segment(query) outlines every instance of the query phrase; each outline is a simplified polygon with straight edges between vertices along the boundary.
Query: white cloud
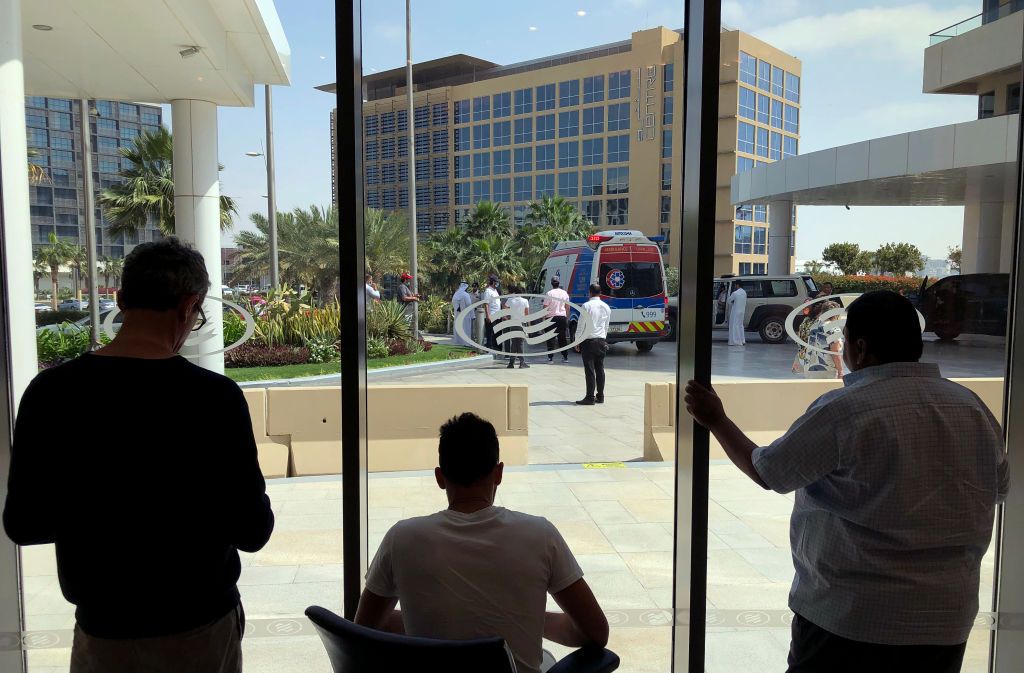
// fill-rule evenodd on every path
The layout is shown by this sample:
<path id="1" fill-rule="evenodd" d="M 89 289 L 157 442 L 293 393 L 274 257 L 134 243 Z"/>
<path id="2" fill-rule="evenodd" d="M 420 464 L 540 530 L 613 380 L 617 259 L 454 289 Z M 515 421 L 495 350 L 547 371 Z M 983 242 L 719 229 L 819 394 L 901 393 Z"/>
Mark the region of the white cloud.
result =
<path id="1" fill-rule="evenodd" d="M 799 57 L 837 50 L 864 49 L 860 56 L 871 56 L 894 63 L 905 62 L 912 67 L 919 69 L 924 48 L 928 46 L 928 37 L 931 33 L 976 14 L 976 8 L 966 5 L 939 10 L 921 2 L 902 6 L 880 6 L 814 16 L 802 16 L 756 32 L 759 38 L 787 52 Z"/>
<path id="2" fill-rule="evenodd" d="M 838 114 L 809 119 L 805 117 L 801 153 L 892 135 L 968 121 L 976 113 L 976 99 L 969 97 L 937 97 L 929 99 L 919 95 L 917 100 L 895 101 L 869 107 L 850 107 L 840 108 Z"/>
<path id="3" fill-rule="evenodd" d="M 382 40 L 393 42 L 404 42 L 405 38 L 405 25 L 396 23 L 378 23 L 371 27 L 371 33 Z"/>
<path id="4" fill-rule="evenodd" d="M 736 27 L 740 24 L 745 22 L 748 13 L 739 0 L 723 0 L 722 5 L 722 22 Z"/>

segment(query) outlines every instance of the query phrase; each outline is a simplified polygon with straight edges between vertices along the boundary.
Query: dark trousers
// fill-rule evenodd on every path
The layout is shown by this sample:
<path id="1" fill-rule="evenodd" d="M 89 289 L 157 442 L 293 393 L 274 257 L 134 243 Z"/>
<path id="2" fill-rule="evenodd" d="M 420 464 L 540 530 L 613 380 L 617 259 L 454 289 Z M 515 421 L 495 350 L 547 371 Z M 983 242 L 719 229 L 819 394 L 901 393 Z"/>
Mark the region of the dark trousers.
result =
<path id="1" fill-rule="evenodd" d="M 596 389 L 596 396 L 603 398 L 604 394 L 605 381 L 604 360 L 609 346 L 604 338 L 586 339 L 581 346 L 581 353 L 584 367 L 586 383 L 586 399 L 594 399 Z"/>
<path id="2" fill-rule="evenodd" d="M 525 359 L 523 356 L 523 349 L 524 339 L 520 338 L 514 338 L 509 340 L 504 344 L 509 354 L 509 362 L 513 364 L 518 353 L 518 358 L 521 365 L 525 363 Z"/>
<path id="3" fill-rule="evenodd" d="M 499 350 L 494 331 L 492 322 L 484 316 L 485 346 L 495 350 Z"/>
<path id="4" fill-rule="evenodd" d="M 548 350 L 554 350 L 554 343 L 557 342 L 557 348 L 564 348 L 567 344 L 568 320 L 565 315 L 552 317 L 556 330 L 555 336 L 548 340 L 547 345 Z M 563 359 L 568 359 L 568 352 L 563 350 L 561 353 Z M 548 356 L 549 360 L 553 360 L 554 354 Z"/>
<path id="5" fill-rule="evenodd" d="M 960 673 L 966 643 L 947 646 L 925 645 L 898 646 L 867 643 L 850 640 L 828 632 L 797 614 L 793 621 L 788 673 L 907 673 L 911 671 L 919 671 L 923 673 Z"/>

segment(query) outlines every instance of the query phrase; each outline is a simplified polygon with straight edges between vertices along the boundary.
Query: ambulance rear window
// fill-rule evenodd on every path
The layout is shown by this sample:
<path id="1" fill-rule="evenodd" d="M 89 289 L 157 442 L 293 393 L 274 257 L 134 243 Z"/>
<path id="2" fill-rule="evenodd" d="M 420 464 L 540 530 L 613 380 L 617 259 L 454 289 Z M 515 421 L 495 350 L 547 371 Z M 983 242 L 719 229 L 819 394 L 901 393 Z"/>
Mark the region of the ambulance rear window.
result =
<path id="1" fill-rule="evenodd" d="M 625 298 L 637 298 L 664 295 L 661 264 L 657 262 L 610 262 L 601 264 L 599 272 L 599 279 L 602 290 L 602 294 L 614 297 Z"/>

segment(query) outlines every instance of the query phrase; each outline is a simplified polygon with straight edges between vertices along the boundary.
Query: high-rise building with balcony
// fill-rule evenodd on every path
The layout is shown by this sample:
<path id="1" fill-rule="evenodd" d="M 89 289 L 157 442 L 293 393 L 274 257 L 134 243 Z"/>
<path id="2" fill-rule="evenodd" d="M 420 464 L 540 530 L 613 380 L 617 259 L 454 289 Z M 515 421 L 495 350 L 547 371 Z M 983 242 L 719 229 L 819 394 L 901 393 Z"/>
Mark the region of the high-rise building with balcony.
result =
<path id="1" fill-rule="evenodd" d="M 492 201 L 507 208 L 517 225 L 523 223 L 530 203 L 555 194 L 573 203 L 598 228 L 626 228 L 666 237 L 666 250 L 675 239 L 681 216 L 677 198 L 682 177 L 682 106 L 684 41 L 680 32 L 661 27 L 634 32 L 629 40 L 504 66 L 460 53 L 413 66 L 414 106 L 412 129 L 415 155 L 417 230 L 424 235 L 462 221 L 477 202 Z M 728 200 L 730 176 L 798 153 L 801 61 L 741 31 L 723 29 L 722 43 L 719 138 L 719 202 L 716 238 L 729 243 L 716 252 L 716 273 L 764 273 L 767 262 L 767 211 L 764 207 L 734 208 Z M 410 131 L 404 67 L 364 76 L 363 134 L 365 206 L 399 211 L 408 208 L 408 139 Z M 319 88 L 334 92 L 334 84 Z"/>
<path id="2" fill-rule="evenodd" d="M 79 101 L 59 98 L 26 97 L 27 140 L 30 151 L 29 162 L 42 168 L 46 177 L 30 187 L 30 205 L 33 249 L 47 245 L 51 232 L 61 239 L 77 245 L 85 245 L 86 211 L 83 176 L 82 141 L 82 113 Z M 135 244 L 159 239 L 160 235 L 154 224 L 148 223 L 146 228 L 130 236 L 111 236 L 107 230 L 107 222 L 98 204 L 98 195 L 103 190 L 121 181 L 119 172 L 129 161 L 119 155 L 119 149 L 130 145 L 140 132 L 155 129 L 162 124 L 162 111 L 159 106 L 103 100 L 89 101 L 93 180 L 97 196 L 95 216 L 97 255 L 122 258 Z"/>

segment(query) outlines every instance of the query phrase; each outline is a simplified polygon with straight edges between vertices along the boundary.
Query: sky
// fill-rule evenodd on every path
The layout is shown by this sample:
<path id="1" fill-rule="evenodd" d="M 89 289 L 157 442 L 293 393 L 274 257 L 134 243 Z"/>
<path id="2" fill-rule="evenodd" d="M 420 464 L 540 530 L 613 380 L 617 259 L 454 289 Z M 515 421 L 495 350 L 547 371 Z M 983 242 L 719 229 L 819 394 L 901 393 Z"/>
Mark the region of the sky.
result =
<path id="1" fill-rule="evenodd" d="M 923 55 L 929 34 L 980 12 L 980 1 L 889 2 L 884 0 L 723 0 L 723 22 L 750 33 L 803 60 L 801 153 L 976 118 L 976 97 L 921 94 Z M 660 25 L 679 29 L 683 25 L 682 0 L 523 0 L 502 4 L 498 15 L 493 3 L 470 0 L 413 0 L 412 54 L 417 62 L 460 52 L 505 64 L 630 38 L 630 32 Z M 275 3 L 292 50 L 292 85 L 273 89 L 278 210 L 330 204 L 329 114 L 336 100 L 313 87 L 335 81 L 333 3 L 322 0 Z M 961 244 L 962 208 L 883 208 L 801 207 L 798 214 L 797 259 L 817 259 L 828 242 L 854 241 L 867 250 L 893 240 L 914 242 L 929 258 L 944 258 L 948 247 Z M 244 156 L 246 151 L 261 151 L 264 134 L 263 87 L 258 88 L 254 109 L 222 108 L 219 114 L 219 154 L 223 165 L 222 192 L 237 199 L 241 213 L 235 230 L 246 226 L 251 212 L 266 212 L 266 174 L 262 159 Z M 405 0 L 374 0 L 363 3 L 363 53 L 365 74 L 405 65 Z"/>

